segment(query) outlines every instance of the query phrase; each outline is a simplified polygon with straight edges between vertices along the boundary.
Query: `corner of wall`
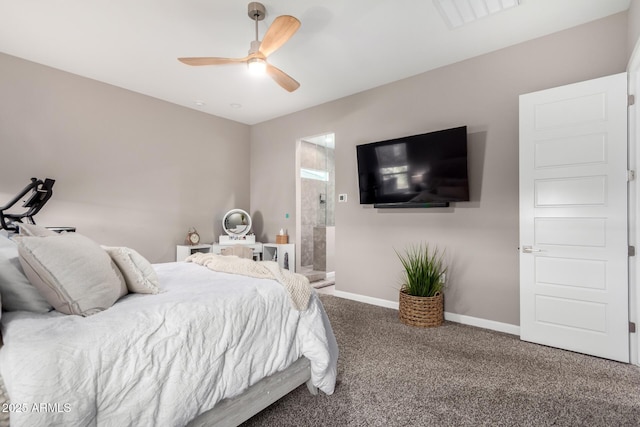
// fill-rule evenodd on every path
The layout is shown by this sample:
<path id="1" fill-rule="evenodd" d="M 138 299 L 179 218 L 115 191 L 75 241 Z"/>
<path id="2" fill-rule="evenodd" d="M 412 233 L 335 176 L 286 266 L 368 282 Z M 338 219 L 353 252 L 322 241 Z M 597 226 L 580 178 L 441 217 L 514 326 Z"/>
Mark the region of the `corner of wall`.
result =
<path id="1" fill-rule="evenodd" d="M 638 49 L 638 41 L 640 38 L 640 2 L 632 0 L 627 13 L 627 18 L 628 36 L 627 42 L 628 58 L 630 59 L 634 56 L 634 51 Z"/>

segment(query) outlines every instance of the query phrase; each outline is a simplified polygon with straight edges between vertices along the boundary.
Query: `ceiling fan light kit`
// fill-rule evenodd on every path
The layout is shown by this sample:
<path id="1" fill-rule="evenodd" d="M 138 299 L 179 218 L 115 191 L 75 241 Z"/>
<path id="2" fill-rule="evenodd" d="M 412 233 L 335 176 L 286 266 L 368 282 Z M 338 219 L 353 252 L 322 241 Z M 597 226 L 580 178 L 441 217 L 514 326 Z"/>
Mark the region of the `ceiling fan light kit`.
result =
<path id="1" fill-rule="evenodd" d="M 248 15 L 255 23 L 256 39 L 251 43 L 248 56 L 241 58 L 204 57 L 178 58 L 180 62 L 191 66 L 214 65 L 221 65 L 237 63 L 246 63 L 249 70 L 252 74 L 262 74 L 266 72 L 276 83 L 289 92 L 295 91 L 300 85 L 297 81 L 276 67 L 267 62 L 267 57 L 287 42 L 301 26 L 299 19 L 289 15 L 283 15 L 276 17 L 271 25 L 267 30 L 261 42 L 258 38 L 258 22 L 265 18 L 266 12 L 264 5 L 258 2 L 249 2 L 248 7 Z"/>
<path id="2" fill-rule="evenodd" d="M 265 60 L 260 58 L 250 58 L 247 62 L 247 66 L 250 73 L 254 75 L 264 75 L 266 72 L 267 64 Z"/>

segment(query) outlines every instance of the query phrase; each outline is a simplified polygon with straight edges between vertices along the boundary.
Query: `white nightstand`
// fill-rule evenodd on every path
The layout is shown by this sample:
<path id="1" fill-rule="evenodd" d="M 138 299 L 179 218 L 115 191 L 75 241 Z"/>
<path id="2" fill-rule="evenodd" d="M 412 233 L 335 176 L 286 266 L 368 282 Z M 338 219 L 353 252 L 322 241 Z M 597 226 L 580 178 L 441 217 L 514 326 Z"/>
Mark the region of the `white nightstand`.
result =
<path id="1" fill-rule="evenodd" d="M 295 256 L 295 244 L 263 243 L 263 260 L 268 261 L 277 261 L 280 267 L 288 269 L 295 272 L 296 261 Z"/>
<path id="2" fill-rule="evenodd" d="M 201 244 L 197 245 L 176 245 L 176 262 L 183 261 L 189 256 L 196 252 L 209 253 L 212 251 L 212 244 Z"/>

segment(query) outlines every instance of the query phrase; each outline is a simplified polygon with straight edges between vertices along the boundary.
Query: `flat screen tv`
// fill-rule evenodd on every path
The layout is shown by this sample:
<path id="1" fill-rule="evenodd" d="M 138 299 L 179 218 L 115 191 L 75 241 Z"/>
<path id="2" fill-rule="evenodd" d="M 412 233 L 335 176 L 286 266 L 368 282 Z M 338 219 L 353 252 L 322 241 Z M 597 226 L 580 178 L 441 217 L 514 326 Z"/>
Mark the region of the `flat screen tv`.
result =
<path id="1" fill-rule="evenodd" d="M 357 145 L 357 162 L 359 182 L 359 195 L 361 204 L 372 204 L 376 207 L 446 207 L 450 202 L 469 201 L 467 162 L 467 127 L 463 126 L 455 128 L 378 142 Z"/>

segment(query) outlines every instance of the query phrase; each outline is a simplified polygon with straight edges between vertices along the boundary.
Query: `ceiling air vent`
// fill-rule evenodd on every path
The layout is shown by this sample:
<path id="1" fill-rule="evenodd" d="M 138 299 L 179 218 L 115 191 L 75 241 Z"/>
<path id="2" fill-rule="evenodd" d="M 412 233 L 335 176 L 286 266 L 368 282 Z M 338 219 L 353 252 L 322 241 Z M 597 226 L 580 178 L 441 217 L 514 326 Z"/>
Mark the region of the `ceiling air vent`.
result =
<path id="1" fill-rule="evenodd" d="M 457 28 L 461 26 L 472 22 L 482 18 L 514 7 L 520 5 L 521 0 L 433 0 L 436 6 L 450 28 Z"/>

